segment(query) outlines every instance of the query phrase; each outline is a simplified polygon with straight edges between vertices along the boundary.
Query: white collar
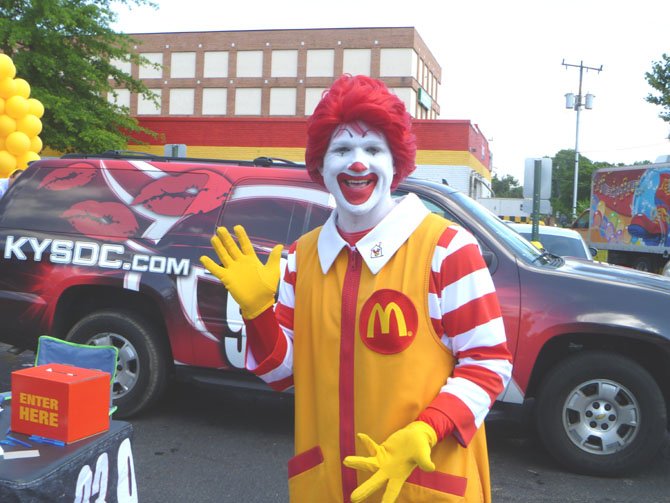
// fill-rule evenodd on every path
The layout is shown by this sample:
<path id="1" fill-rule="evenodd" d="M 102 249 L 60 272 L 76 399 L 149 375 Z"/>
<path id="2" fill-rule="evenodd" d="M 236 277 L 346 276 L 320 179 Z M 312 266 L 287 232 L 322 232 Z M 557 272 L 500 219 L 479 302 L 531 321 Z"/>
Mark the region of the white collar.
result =
<path id="1" fill-rule="evenodd" d="M 355 247 L 372 273 L 377 274 L 409 237 L 430 212 L 415 194 L 409 194 L 403 197 L 394 200 L 395 206 L 369 233 L 356 243 Z M 349 246 L 339 233 L 336 227 L 337 209 L 335 209 L 324 225 L 319 235 L 317 248 L 322 271 L 326 274 L 343 248 Z"/>

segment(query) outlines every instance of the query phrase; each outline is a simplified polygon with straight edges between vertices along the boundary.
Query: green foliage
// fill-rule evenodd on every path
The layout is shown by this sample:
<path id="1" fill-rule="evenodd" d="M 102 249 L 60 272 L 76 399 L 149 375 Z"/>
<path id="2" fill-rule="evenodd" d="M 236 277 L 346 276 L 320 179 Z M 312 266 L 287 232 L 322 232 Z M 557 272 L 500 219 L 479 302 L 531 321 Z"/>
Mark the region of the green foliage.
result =
<path id="1" fill-rule="evenodd" d="M 517 179 L 510 175 L 506 175 L 500 180 L 494 172 L 491 183 L 491 187 L 496 197 L 507 198 L 523 198 L 523 187 L 518 185 L 519 183 Z"/>
<path id="2" fill-rule="evenodd" d="M 645 73 L 645 77 L 648 83 L 658 94 L 650 94 L 646 97 L 646 101 L 656 105 L 660 105 L 664 109 L 659 115 L 665 122 L 670 122 L 670 55 L 663 54 L 661 60 L 653 62 L 651 72 Z"/>
<path id="3" fill-rule="evenodd" d="M 565 149 L 556 153 L 552 160 L 552 192 L 551 203 L 553 211 L 556 215 L 572 216 L 572 210 L 574 187 L 575 153 L 574 149 Z M 577 214 L 589 207 L 592 174 L 597 169 L 612 166 L 608 163 L 602 162 L 594 162 L 580 154 L 579 160 L 577 200 Z"/>
<path id="4" fill-rule="evenodd" d="M 128 143 L 124 133 L 134 132 L 152 133 L 138 125 L 137 121 L 129 116 L 129 110 L 107 102 L 106 93 L 113 92 L 112 82 L 154 101 L 155 97 L 143 83 L 122 72 L 112 64 L 114 60 L 142 63 L 142 58 L 132 52 L 133 40 L 125 35 L 115 33 L 109 26 L 117 19 L 111 4 L 155 5 L 149 0 L 0 0 L 0 51 L 12 57 L 17 70 L 17 76 L 26 80 L 31 85 L 31 96 L 41 101 L 45 108 L 41 138 L 44 145 L 61 152 L 97 152 L 110 149 L 124 149 Z"/>

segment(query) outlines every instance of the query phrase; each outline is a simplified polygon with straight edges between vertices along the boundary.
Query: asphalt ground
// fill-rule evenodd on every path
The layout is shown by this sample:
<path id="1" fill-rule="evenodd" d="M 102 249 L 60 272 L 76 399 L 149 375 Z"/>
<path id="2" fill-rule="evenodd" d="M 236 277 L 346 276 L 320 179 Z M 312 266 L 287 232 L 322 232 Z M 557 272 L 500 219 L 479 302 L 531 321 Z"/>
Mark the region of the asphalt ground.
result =
<path id="1" fill-rule="evenodd" d="M 287 501 L 286 464 L 293 453 L 293 429 L 292 398 L 286 395 L 226 389 L 209 389 L 174 383 L 165 398 L 152 410 L 130 421 L 134 428 L 133 453 L 140 502 L 161 503 L 196 501 L 217 503 L 238 502 L 262 503 Z M 573 474 L 557 466 L 547 455 L 532 432 L 508 423 L 492 422 L 487 425 L 492 482 L 493 502 L 519 502 L 670 503 L 670 434 L 652 463 L 636 474 L 626 478 L 602 478 Z M 9 390 L 11 371 L 34 363 L 32 352 L 16 356 L 6 352 L 6 346 L 0 345 L 0 391 Z"/>

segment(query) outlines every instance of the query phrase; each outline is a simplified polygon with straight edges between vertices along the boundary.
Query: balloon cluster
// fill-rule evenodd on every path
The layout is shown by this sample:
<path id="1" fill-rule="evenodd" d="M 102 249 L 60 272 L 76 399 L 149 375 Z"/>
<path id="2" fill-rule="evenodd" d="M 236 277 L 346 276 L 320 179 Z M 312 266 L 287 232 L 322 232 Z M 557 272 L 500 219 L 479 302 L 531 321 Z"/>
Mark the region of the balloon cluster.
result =
<path id="1" fill-rule="evenodd" d="M 41 117 L 44 113 L 44 108 L 41 102 L 36 99 L 30 97 L 30 85 L 24 79 L 16 78 L 16 68 L 11 58 L 5 54 L 0 54 L 0 177 L 6 177 L 16 169 L 25 169 L 29 162 L 41 158 L 38 154 L 41 150 L 43 145 L 39 135 L 42 129 Z"/>

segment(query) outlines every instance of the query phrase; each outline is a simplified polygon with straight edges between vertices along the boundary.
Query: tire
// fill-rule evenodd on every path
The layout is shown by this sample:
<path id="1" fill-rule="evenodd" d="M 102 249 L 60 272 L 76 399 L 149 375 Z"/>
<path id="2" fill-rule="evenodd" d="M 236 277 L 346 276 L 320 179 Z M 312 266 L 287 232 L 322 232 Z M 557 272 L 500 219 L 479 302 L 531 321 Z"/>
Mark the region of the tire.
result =
<path id="1" fill-rule="evenodd" d="M 632 268 L 640 271 L 647 272 L 655 272 L 655 261 L 651 257 L 639 256 L 633 260 L 632 264 Z"/>
<path id="2" fill-rule="evenodd" d="M 95 345 L 112 345 L 118 348 L 119 353 L 116 376 L 112 386 L 113 404 L 118 407 L 114 417 L 127 418 L 137 414 L 146 409 L 159 398 L 165 389 L 168 380 L 170 360 L 167 344 L 153 325 L 137 314 L 120 310 L 101 310 L 86 316 L 74 325 L 65 338 L 73 342 Z"/>
<path id="3" fill-rule="evenodd" d="M 666 427 L 666 408 L 663 395 L 656 382 L 648 372 L 633 360 L 614 353 L 586 351 L 561 362 L 548 373 L 542 383 L 536 405 L 536 426 L 538 434 L 549 453 L 564 467 L 577 473 L 611 477 L 632 473 L 647 464 L 662 445 Z"/>

